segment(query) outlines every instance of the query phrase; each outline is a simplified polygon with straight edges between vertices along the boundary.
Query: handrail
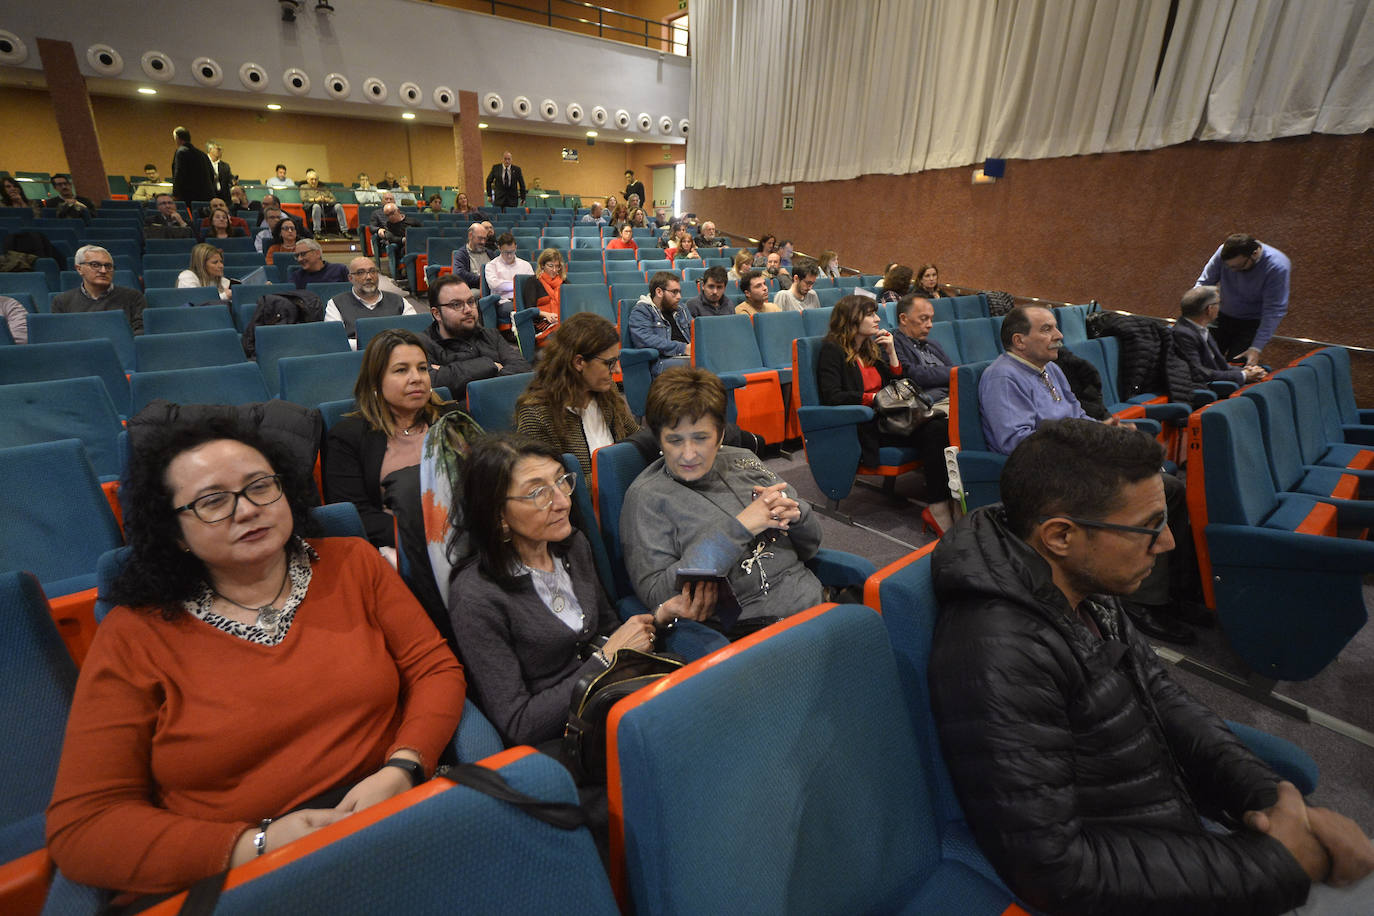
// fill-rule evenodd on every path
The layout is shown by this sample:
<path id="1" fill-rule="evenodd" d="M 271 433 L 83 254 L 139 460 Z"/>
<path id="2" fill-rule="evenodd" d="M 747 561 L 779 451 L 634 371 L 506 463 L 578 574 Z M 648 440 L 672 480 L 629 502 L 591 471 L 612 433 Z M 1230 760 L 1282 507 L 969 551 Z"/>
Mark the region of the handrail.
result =
<path id="1" fill-rule="evenodd" d="M 681 42 L 690 56 L 690 42 L 689 29 L 676 24 L 600 6 L 584 0 L 544 0 L 542 8 L 538 5 L 528 5 L 507 0 L 488 0 L 492 15 L 501 15 L 496 11 L 500 8 L 543 16 L 550 27 L 556 27 L 554 20 L 596 27 L 598 37 L 651 47 L 651 43 L 674 45 Z M 554 12 L 552 7 L 555 2 L 596 12 L 596 20 Z M 605 20 L 608 14 L 619 19 L 642 23 L 642 29 L 638 31 L 620 26 L 606 24 Z M 634 39 L 605 35 L 606 31 L 622 33 Z M 650 32 L 651 25 L 657 32 Z"/>

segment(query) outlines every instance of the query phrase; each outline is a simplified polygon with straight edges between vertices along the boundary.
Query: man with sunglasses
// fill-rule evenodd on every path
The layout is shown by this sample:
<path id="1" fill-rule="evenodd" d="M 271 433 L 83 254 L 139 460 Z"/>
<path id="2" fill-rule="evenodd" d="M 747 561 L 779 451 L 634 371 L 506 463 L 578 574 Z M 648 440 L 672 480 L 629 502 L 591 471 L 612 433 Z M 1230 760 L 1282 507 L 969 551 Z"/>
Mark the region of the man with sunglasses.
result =
<path id="1" fill-rule="evenodd" d="M 114 259 L 105 249 L 92 245 L 84 245 L 75 252 L 74 263 L 82 282 L 73 289 L 54 295 L 51 301 L 51 312 L 56 313 L 71 313 L 122 310 L 134 335 L 143 333 L 143 312 L 146 307 L 146 301 L 142 293 L 135 289 L 114 285 Z"/>
<path id="2" fill-rule="evenodd" d="M 1288 308 L 1291 262 L 1283 252 L 1246 234 L 1238 233 L 1228 237 L 1207 262 L 1194 286 L 1220 286 L 1221 306 L 1214 332 L 1216 339 L 1227 359 L 1243 359 L 1247 367 L 1258 364 L 1260 353 L 1274 335 Z"/>
<path id="3" fill-rule="evenodd" d="M 1307 807 L 1300 793 L 1254 756 L 1219 718 L 1172 681 L 1164 666 L 1121 609 L 1121 597 L 1135 591 L 1172 544 L 1161 471 L 1162 447 L 1146 434 L 1081 419 L 1048 420 L 1017 446 L 1001 473 L 1002 504 L 977 509 L 942 538 L 931 559 L 938 610 L 928 678 L 942 749 L 958 798 L 979 846 L 1014 893 L 1040 913 L 1278 914 L 1293 911 L 1304 914 L 1372 913 L 1374 850 L 1355 823 L 1327 809 Z"/>
<path id="4" fill-rule="evenodd" d="M 430 359 L 431 379 L 433 387 L 448 387 L 454 399 L 463 399 L 468 382 L 494 377 L 513 375 L 532 371 L 529 363 L 516 348 L 496 330 L 482 326 L 479 306 L 480 294 L 459 277 L 452 275 L 440 276 L 429 288 L 428 300 L 434 320 L 423 339 Z"/>
<path id="5" fill-rule="evenodd" d="M 985 441 L 992 451 L 1008 455 L 1039 427 L 1051 420 L 1070 418 L 1089 419 L 1056 361 L 1064 342 L 1053 312 L 1048 308 L 1030 306 L 1015 308 L 1004 317 L 1000 335 L 1005 352 L 981 374 L 978 395 Z M 1187 520 L 1185 484 L 1177 478 L 1166 474 L 1163 479 L 1173 538 L 1179 548 L 1156 564 L 1153 572 L 1136 590 L 1126 607 L 1137 628 L 1152 637 L 1185 645 L 1197 639 L 1187 623 L 1210 627 L 1213 618 L 1194 600 L 1199 588 L 1190 531 Z M 1115 417 L 1103 422 L 1109 426 L 1119 425 Z"/>

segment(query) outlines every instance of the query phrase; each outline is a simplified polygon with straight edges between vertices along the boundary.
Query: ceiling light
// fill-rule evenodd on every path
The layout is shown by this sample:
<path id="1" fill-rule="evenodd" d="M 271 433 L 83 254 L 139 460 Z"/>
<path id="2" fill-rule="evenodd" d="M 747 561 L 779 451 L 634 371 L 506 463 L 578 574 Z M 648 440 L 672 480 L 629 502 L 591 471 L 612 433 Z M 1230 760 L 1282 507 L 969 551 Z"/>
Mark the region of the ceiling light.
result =
<path id="1" fill-rule="evenodd" d="M 628 144 L 632 144 L 634 142 L 634 138 L 626 138 L 625 137 L 624 142 Z"/>
<path id="2" fill-rule="evenodd" d="M 277 111 L 282 109 L 281 105 L 277 103 L 269 103 L 266 107 L 270 110 Z"/>
<path id="3" fill-rule="evenodd" d="M 149 87 L 140 87 L 136 90 L 139 94 L 150 95 L 157 95 L 157 90 L 153 88 Z"/>
<path id="4" fill-rule="evenodd" d="M 594 138 L 598 136 L 598 132 L 595 130 L 587 130 L 585 136 Z"/>
<path id="5" fill-rule="evenodd" d="M 490 126 L 485 122 L 479 122 L 477 126 L 480 129 L 486 129 Z"/>
<path id="6" fill-rule="evenodd" d="M 406 120 L 412 120 L 416 118 L 416 113 L 408 111 L 402 113 L 401 117 Z"/>

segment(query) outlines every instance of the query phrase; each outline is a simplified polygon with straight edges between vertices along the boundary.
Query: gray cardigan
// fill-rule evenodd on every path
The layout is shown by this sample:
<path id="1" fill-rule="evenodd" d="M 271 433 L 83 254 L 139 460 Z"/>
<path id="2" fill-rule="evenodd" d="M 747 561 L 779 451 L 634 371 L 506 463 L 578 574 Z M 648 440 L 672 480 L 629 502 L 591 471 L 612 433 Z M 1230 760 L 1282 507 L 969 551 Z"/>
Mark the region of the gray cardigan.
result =
<path id="1" fill-rule="evenodd" d="M 700 480 L 686 484 L 670 476 L 661 457 L 647 467 L 628 489 L 621 516 L 622 538 L 627 569 L 639 598 L 651 609 L 672 597 L 678 568 L 706 568 L 726 573 L 742 608 L 741 617 L 787 616 L 822 602 L 822 585 L 803 564 L 819 551 L 822 527 L 808 503 L 801 499 L 801 518 L 786 531 L 770 529 L 777 536 L 747 573 L 740 564 L 752 554 L 756 539 L 735 517 L 751 500 L 753 485 L 770 486 L 780 481 L 750 450 L 722 445 L 710 471 Z M 760 565 L 770 585 L 767 595 L 762 592 Z M 800 499 L 790 485 L 785 492 L 790 498 Z"/>
<path id="2" fill-rule="evenodd" d="M 492 722 L 507 746 L 539 743 L 560 737 L 567 721 L 573 689 L 582 674 L 604 670 L 598 661 L 580 659 L 578 647 L 613 632 L 620 624 L 598 581 L 594 560 L 584 536 L 576 530 L 566 543 L 549 545 L 556 561 L 566 563 L 577 599 L 585 614 L 582 632 L 576 633 L 555 616 L 537 594 L 528 574 L 520 577 L 517 589 L 508 591 L 483 575 L 474 560 L 459 571 L 449 592 L 449 613 L 459 651 L 476 704 Z"/>

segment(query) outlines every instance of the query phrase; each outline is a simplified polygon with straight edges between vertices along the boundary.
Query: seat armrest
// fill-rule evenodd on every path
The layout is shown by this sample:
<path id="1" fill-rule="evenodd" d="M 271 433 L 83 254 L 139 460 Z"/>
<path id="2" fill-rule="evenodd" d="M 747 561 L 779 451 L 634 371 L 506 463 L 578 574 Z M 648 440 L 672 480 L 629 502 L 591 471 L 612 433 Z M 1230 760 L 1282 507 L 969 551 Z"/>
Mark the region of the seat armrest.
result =
<path id="1" fill-rule="evenodd" d="M 1205 531 L 1214 565 L 1218 562 L 1257 568 L 1299 570 L 1317 573 L 1346 573 L 1365 574 L 1374 568 L 1374 542 L 1343 538 L 1336 538 L 1242 525 L 1208 524 Z"/>
<path id="2" fill-rule="evenodd" d="M 859 424 L 871 420 L 874 414 L 872 409 L 861 405 L 839 405 L 837 406 L 805 406 L 798 408 L 798 418 L 804 432 L 812 432 Z"/>
<path id="3" fill-rule="evenodd" d="M 876 571 L 876 566 L 870 560 L 847 552 L 821 547 L 812 558 L 806 562 L 806 566 L 816 575 L 823 585 L 839 588 L 861 585 Z"/>
<path id="4" fill-rule="evenodd" d="M 1162 428 L 1162 424 L 1157 420 L 1145 418 L 1136 418 L 1122 421 L 1123 425 L 1130 425 L 1153 436 L 1158 436 Z"/>
<path id="5" fill-rule="evenodd" d="M 1186 404 L 1175 402 L 1149 405 L 1144 406 L 1146 418 L 1177 426 L 1186 424 L 1192 408 Z"/>

